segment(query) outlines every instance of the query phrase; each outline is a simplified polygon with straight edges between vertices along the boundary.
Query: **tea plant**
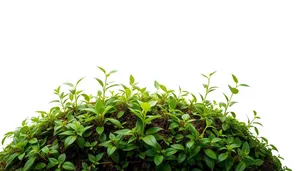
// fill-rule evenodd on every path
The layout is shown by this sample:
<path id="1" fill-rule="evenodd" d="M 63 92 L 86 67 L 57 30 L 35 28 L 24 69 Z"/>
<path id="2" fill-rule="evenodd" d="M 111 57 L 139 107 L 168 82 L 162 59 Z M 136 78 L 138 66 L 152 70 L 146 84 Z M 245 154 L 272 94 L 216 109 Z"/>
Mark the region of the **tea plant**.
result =
<path id="1" fill-rule="evenodd" d="M 76 84 L 65 83 L 69 90 L 63 92 L 60 86 L 54 90 L 58 100 L 51 101 L 56 105 L 47 112 L 37 111 L 40 115 L 31 119 L 30 124 L 24 119 L 22 126 L 11 132 L 6 133 L 3 139 L 2 144 L 8 139 L 13 139 L 0 153 L 0 170 L 17 170 L 21 171 L 34 170 L 82 170 L 86 171 L 105 170 L 156 170 L 169 171 L 173 170 L 182 171 L 230 170 L 241 171 L 245 170 L 252 171 L 266 171 L 270 170 L 283 171 L 292 170 L 281 165 L 280 156 L 274 156 L 271 152 L 279 150 L 273 145 L 268 143 L 266 138 L 259 136 L 258 125 L 262 125 L 256 120 L 261 119 L 254 110 L 252 119 L 248 119 L 247 123 L 238 121 L 234 112 L 229 108 L 236 103 L 233 99 L 242 87 L 249 87 L 245 84 L 240 84 L 236 76 L 232 75 L 234 85 L 229 85 L 230 95 L 223 94 L 226 102 L 219 102 L 208 100 L 208 95 L 215 90 L 217 86 L 211 86 L 211 78 L 216 72 L 201 76 L 207 78 L 207 83 L 203 85 L 206 94 L 199 97 L 179 88 L 179 91 L 171 90 L 156 81 L 154 83 L 156 90 L 153 94 L 137 84 L 134 77 L 130 75 L 128 85 L 112 83 L 109 79 L 116 71 L 107 72 L 104 68 L 98 67 L 104 75 L 104 79 L 96 78 L 100 88 L 96 95 L 89 95 L 78 89 L 78 85 L 84 78 L 79 79 Z"/>

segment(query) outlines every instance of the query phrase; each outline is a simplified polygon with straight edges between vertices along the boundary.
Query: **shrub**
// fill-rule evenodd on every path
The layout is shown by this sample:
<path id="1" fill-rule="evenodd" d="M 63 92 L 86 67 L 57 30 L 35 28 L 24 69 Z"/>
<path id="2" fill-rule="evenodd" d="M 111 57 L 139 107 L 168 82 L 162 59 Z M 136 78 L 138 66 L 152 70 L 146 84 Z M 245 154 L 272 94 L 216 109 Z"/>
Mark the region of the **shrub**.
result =
<path id="1" fill-rule="evenodd" d="M 6 133 L 2 143 L 3 144 L 6 138 L 12 138 L 12 142 L 8 144 L 0 154 L 0 170 L 84 170 L 160 170 L 165 171 L 176 170 L 180 171 L 221 170 L 252 171 L 291 170 L 281 165 L 280 158 L 272 154 L 273 150 L 277 151 L 276 147 L 268 142 L 266 138 L 260 137 L 257 125 L 262 125 L 256 120 L 261 119 L 254 110 L 254 117 L 246 123 L 238 121 L 235 113 L 228 109 L 237 102 L 232 101 L 233 96 L 239 93 L 239 89 L 249 85 L 239 83 L 238 79 L 232 74 L 234 85 L 229 87 L 231 93 L 227 97 L 224 93 L 225 102 L 208 101 L 207 95 L 218 88 L 210 85 L 210 79 L 215 72 L 203 76 L 207 79 L 207 84 L 203 84 L 206 93 L 199 97 L 181 89 L 176 92 L 155 81 L 156 92 L 152 93 L 145 88 L 138 87 L 134 77 L 130 75 L 129 85 L 115 84 L 107 80 L 115 71 L 108 72 L 102 68 L 98 67 L 104 74 L 104 80 L 96 78 L 101 88 L 96 95 L 85 94 L 82 90 L 78 90 L 78 85 L 83 78 L 77 81 L 75 85 L 71 83 L 65 83 L 71 90 L 62 92 L 60 85 L 54 92 L 59 98 L 51 102 L 57 104 L 47 112 L 39 111 L 39 117 L 32 117 L 30 123 L 24 120 L 21 127 L 12 132 Z M 121 89 L 116 92 L 111 90 Z"/>

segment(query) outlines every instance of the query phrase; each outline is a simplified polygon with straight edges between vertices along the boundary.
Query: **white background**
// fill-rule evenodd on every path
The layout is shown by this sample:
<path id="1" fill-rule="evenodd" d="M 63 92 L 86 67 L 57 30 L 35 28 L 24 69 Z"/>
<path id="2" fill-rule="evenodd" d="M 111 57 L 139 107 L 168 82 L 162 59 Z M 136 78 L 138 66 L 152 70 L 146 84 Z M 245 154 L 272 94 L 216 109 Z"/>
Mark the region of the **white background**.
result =
<path id="1" fill-rule="evenodd" d="M 186 90 L 203 93 L 202 85 L 205 81 L 199 74 L 217 71 L 212 83 L 220 88 L 210 97 L 223 100 L 222 92 L 228 93 L 227 84 L 232 84 L 231 72 L 235 74 L 241 82 L 252 87 L 240 89 L 240 94 L 233 99 L 239 102 L 233 109 L 240 119 L 245 121 L 247 115 L 252 116 L 252 110 L 256 110 L 261 117 L 264 126 L 260 130 L 262 135 L 268 138 L 270 142 L 278 147 L 280 153 L 285 159 L 284 164 L 295 170 L 300 170 L 299 163 L 299 143 L 298 138 L 299 132 L 299 78 L 300 16 L 300 4 L 296 1 L 213 1 L 208 2 L 188 1 L 150 1 L 111 1 L 107 2 L 81 1 L 0 1 L 0 139 L 7 132 L 13 130 L 20 125 L 22 120 L 35 116 L 35 110 L 48 110 L 51 106 L 48 102 L 55 99 L 53 89 L 67 81 L 74 82 L 83 76 L 87 76 L 80 87 L 90 93 L 95 92 L 98 85 L 92 78 L 102 76 L 96 65 L 101 66 L 109 70 L 118 69 L 113 79 L 118 83 L 127 83 L 129 74 L 133 74 L 139 83 L 152 89 L 154 80 L 174 89 L 179 85 Z"/>

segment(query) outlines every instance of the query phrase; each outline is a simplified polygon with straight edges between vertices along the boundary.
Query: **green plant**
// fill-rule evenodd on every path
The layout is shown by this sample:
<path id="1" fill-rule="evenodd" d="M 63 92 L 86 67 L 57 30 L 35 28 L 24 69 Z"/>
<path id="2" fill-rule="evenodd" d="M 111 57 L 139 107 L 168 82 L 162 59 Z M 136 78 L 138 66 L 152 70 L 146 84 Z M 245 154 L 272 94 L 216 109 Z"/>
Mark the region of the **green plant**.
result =
<path id="1" fill-rule="evenodd" d="M 62 91 L 60 86 L 53 91 L 58 96 L 58 100 L 51 101 L 56 104 L 49 112 L 37 111 L 40 115 L 31 119 L 30 124 L 24 119 L 22 126 L 11 132 L 6 133 L 3 139 L 2 144 L 9 138 L 13 140 L 0 153 L 0 170 L 82 170 L 87 171 L 92 170 L 159 170 L 166 171 L 170 170 L 187 171 L 216 170 L 255 171 L 259 170 L 263 171 L 268 170 L 287 171 L 291 169 L 281 165 L 281 157 L 272 155 L 273 150 L 277 151 L 276 147 L 268 142 L 266 138 L 259 136 L 258 125 L 262 125 L 256 120 L 260 119 L 255 110 L 253 120 L 248 119 L 248 123 L 238 121 L 234 112 L 228 109 L 237 102 L 232 101 L 234 95 L 238 94 L 241 87 L 249 87 L 245 84 L 240 84 L 236 76 L 232 75 L 235 86 L 229 86 L 230 96 L 224 94 L 225 102 L 208 101 L 208 95 L 218 87 L 210 85 L 210 81 L 215 72 L 203 76 L 207 79 L 207 84 L 203 84 L 206 94 L 200 95 L 201 101 L 198 101 L 197 96 L 179 88 L 179 91 L 171 90 L 156 81 L 154 83 L 156 90 L 153 94 L 145 88 L 138 87 L 134 77 L 130 74 L 129 85 L 117 84 L 108 81 L 111 74 L 117 71 L 107 72 L 104 68 L 98 67 L 104 75 L 104 80 L 96 78 L 101 88 L 95 96 L 86 94 L 77 88 L 83 77 L 75 84 L 65 83 L 70 89 L 69 91 Z"/>

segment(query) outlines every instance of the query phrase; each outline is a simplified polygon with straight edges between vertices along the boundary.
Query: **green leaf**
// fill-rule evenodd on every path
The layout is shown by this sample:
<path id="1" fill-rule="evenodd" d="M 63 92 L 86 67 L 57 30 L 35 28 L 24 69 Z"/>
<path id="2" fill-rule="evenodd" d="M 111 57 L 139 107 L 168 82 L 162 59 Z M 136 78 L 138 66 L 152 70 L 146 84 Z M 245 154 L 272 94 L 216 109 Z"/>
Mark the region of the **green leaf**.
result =
<path id="1" fill-rule="evenodd" d="M 256 166 L 260 166 L 265 162 L 263 160 L 259 159 L 255 159 L 254 163 Z"/>
<path id="2" fill-rule="evenodd" d="M 167 163 L 165 164 L 163 164 L 161 168 L 161 171 L 172 171 L 172 170 L 171 166 Z"/>
<path id="3" fill-rule="evenodd" d="M 163 91 L 168 92 L 168 91 L 166 87 L 167 86 L 165 86 L 161 84 L 159 86 Z"/>
<path id="4" fill-rule="evenodd" d="M 103 127 L 98 127 L 97 126 L 96 131 L 100 136 L 104 131 L 104 127 L 102 126 Z"/>
<path id="5" fill-rule="evenodd" d="M 120 135 L 132 135 L 133 134 L 132 130 L 128 129 L 124 129 L 120 130 L 114 132 L 117 134 Z"/>
<path id="6" fill-rule="evenodd" d="M 27 161 L 24 166 L 23 170 L 25 171 L 29 170 L 34 163 L 36 159 L 36 157 L 33 157 L 28 160 Z"/>
<path id="7" fill-rule="evenodd" d="M 161 130 L 163 130 L 163 128 L 157 127 L 152 127 L 148 129 L 147 128 L 146 135 L 154 134 L 160 131 Z"/>
<path id="8" fill-rule="evenodd" d="M 23 159 L 25 155 L 25 152 L 23 153 L 19 155 L 18 154 L 18 158 L 19 160 L 23 160 Z"/>
<path id="9" fill-rule="evenodd" d="M 239 90 L 236 88 L 232 87 L 229 85 L 228 85 L 230 89 L 230 91 L 234 94 L 238 94 Z"/>
<path id="10" fill-rule="evenodd" d="M 164 156 L 162 155 L 155 155 L 154 159 L 154 163 L 155 161 L 156 166 L 161 164 L 164 159 Z"/>
<path id="11" fill-rule="evenodd" d="M 174 144 L 170 146 L 175 149 L 184 151 L 185 149 L 183 145 L 179 144 Z"/>
<path id="12" fill-rule="evenodd" d="M 15 153 L 11 155 L 10 155 L 6 162 L 6 169 L 8 167 L 19 154 L 20 153 Z"/>
<path id="13" fill-rule="evenodd" d="M 224 96 L 227 102 L 229 101 L 229 99 L 226 94 L 223 93 Z"/>
<path id="14" fill-rule="evenodd" d="M 245 155 L 248 155 L 250 151 L 250 148 L 248 142 L 244 142 L 243 147 L 242 145 L 242 150 Z"/>
<path id="15" fill-rule="evenodd" d="M 37 138 L 34 138 L 29 141 L 30 144 L 34 144 L 38 142 Z"/>
<path id="16" fill-rule="evenodd" d="M 102 87 L 104 87 L 104 84 L 102 80 L 98 78 L 95 78 L 97 81 L 101 86 Z"/>
<path id="17" fill-rule="evenodd" d="M 232 167 L 234 165 L 234 161 L 232 160 L 225 160 L 224 162 L 226 171 L 233 170 Z"/>
<path id="18" fill-rule="evenodd" d="M 99 114 L 97 110 L 92 108 L 87 108 L 83 109 L 83 110 L 91 112 L 95 114 Z"/>
<path id="19" fill-rule="evenodd" d="M 105 153 L 98 153 L 100 154 L 96 155 L 96 161 L 100 161 L 102 158 L 104 154 Z"/>
<path id="20" fill-rule="evenodd" d="M 111 71 L 106 75 L 109 76 L 112 74 L 116 73 L 117 71 L 118 70 L 113 70 Z"/>
<path id="21" fill-rule="evenodd" d="M 90 162 L 95 163 L 97 162 L 96 157 L 90 154 L 88 154 L 88 158 Z"/>
<path id="22" fill-rule="evenodd" d="M 118 118 L 120 118 L 126 113 L 123 111 L 119 111 L 117 115 Z"/>
<path id="23" fill-rule="evenodd" d="M 172 98 L 169 103 L 169 105 L 168 103 L 169 108 L 174 110 L 176 107 L 177 103 L 175 99 L 173 98 Z"/>
<path id="24" fill-rule="evenodd" d="M 195 141 L 191 140 L 187 142 L 186 145 L 187 148 L 191 148 L 194 144 L 194 142 Z"/>
<path id="25" fill-rule="evenodd" d="M 247 87 L 251 87 L 249 85 L 245 84 L 239 84 L 239 86 Z"/>
<path id="26" fill-rule="evenodd" d="M 157 142 L 155 137 L 152 135 L 148 135 L 142 138 L 142 140 L 147 144 L 153 147 L 156 146 Z"/>
<path id="27" fill-rule="evenodd" d="M 131 75 L 130 76 L 130 85 L 133 85 L 135 81 L 134 77 Z"/>
<path id="28" fill-rule="evenodd" d="M 183 116 L 182 114 L 182 119 L 185 120 L 186 120 L 190 119 L 190 115 L 188 114 L 184 114 Z"/>
<path id="29" fill-rule="evenodd" d="M 202 74 L 201 73 L 202 76 L 208 79 L 208 77 L 206 75 Z"/>
<path id="30" fill-rule="evenodd" d="M 228 153 L 223 153 L 218 156 L 218 161 L 221 162 L 227 159 L 228 157 Z"/>
<path id="31" fill-rule="evenodd" d="M 83 137 L 78 137 L 77 139 L 77 143 L 80 148 L 84 148 L 85 141 Z"/>
<path id="32" fill-rule="evenodd" d="M 104 68 L 97 66 L 102 72 L 106 75 L 106 70 Z"/>
<path id="33" fill-rule="evenodd" d="M 217 72 L 215 71 L 211 73 L 208 75 L 211 76 Z"/>
<path id="34" fill-rule="evenodd" d="M 223 123 L 222 125 L 222 129 L 225 131 L 229 129 L 230 127 L 230 125 L 226 123 Z"/>
<path id="35" fill-rule="evenodd" d="M 39 163 L 35 165 L 34 169 L 36 170 L 40 170 L 46 167 L 46 164 L 43 162 L 39 162 Z"/>
<path id="36" fill-rule="evenodd" d="M 66 154 L 64 153 L 62 154 L 58 157 L 58 163 L 61 164 L 65 161 L 66 157 Z"/>
<path id="37" fill-rule="evenodd" d="M 107 149 L 107 153 L 109 157 L 111 155 L 115 152 L 116 148 L 116 147 L 111 145 L 109 145 Z"/>
<path id="38" fill-rule="evenodd" d="M 154 85 L 156 89 L 159 89 L 159 83 L 156 81 L 154 81 Z"/>
<path id="39" fill-rule="evenodd" d="M 71 87 L 73 87 L 75 86 L 71 83 L 67 82 L 62 84 L 67 85 Z"/>
<path id="40" fill-rule="evenodd" d="M 212 158 L 205 156 L 204 159 L 207 166 L 212 170 L 214 170 L 215 164 L 215 160 L 212 159 Z"/>
<path id="41" fill-rule="evenodd" d="M 257 127 L 254 127 L 256 134 L 259 135 L 259 131 Z"/>
<path id="42" fill-rule="evenodd" d="M 238 81 L 237 77 L 233 74 L 232 73 L 232 77 L 235 83 L 238 83 Z"/>
<path id="43" fill-rule="evenodd" d="M 86 77 L 84 77 L 80 78 L 76 83 L 76 87 L 82 80 Z"/>
<path id="44" fill-rule="evenodd" d="M 186 154 L 184 153 L 180 153 L 178 156 L 177 160 L 179 164 L 183 162 L 186 158 Z"/>
<path id="45" fill-rule="evenodd" d="M 213 138 L 211 141 L 211 143 L 216 143 L 222 141 L 222 139 L 220 138 Z"/>
<path id="46" fill-rule="evenodd" d="M 145 102 L 144 101 L 141 105 L 142 110 L 143 108 L 144 113 L 147 113 L 149 111 L 151 107 L 149 103 Z"/>
<path id="47" fill-rule="evenodd" d="M 8 132 L 7 132 L 2 140 L 1 144 L 2 142 L 2 146 L 3 145 L 6 139 L 6 138 L 10 137 L 15 133 L 12 131 Z M 41 110 L 41 112 L 42 112 L 42 111 Z"/>
<path id="48" fill-rule="evenodd" d="M 242 161 L 236 166 L 235 171 L 242 171 L 246 169 L 246 164 Z"/>
<path id="49" fill-rule="evenodd" d="M 100 114 L 104 112 L 104 105 L 101 100 L 98 99 L 96 103 L 96 107 L 95 105 L 96 108 L 95 108 L 98 114 Z"/>
<path id="50" fill-rule="evenodd" d="M 119 163 L 120 157 L 119 153 L 117 152 L 119 151 L 115 151 L 115 152 L 110 155 L 112 156 L 110 156 L 112 160 L 116 163 Z"/>
<path id="51" fill-rule="evenodd" d="M 201 150 L 201 146 L 196 146 L 191 150 L 189 158 L 190 157 L 191 158 L 197 155 L 200 151 Z"/>
<path id="52" fill-rule="evenodd" d="M 164 151 L 166 152 L 164 153 L 166 157 L 168 157 L 176 153 L 178 151 L 176 149 L 172 148 L 168 148 Z"/>
<path id="53" fill-rule="evenodd" d="M 206 155 L 213 159 L 217 160 L 217 156 L 215 152 L 214 151 L 210 149 L 207 149 L 204 151 Z"/>
<path id="54" fill-rule="evenodd" d="M 74 164 L 68 161 L 64 163 L 62 167 L 66 170 L 76 170 L 76 168 Z"/>
<path id="55" fill-rule="evenodd" d="M 48 158 L 49 162 L 47 166 L 48 169 L 53 167 L 58 164 L 58 163 L 57 159 L 53 158 L 49 158 L 49 160 Z"/>
<path id="56" fill-rule="evenodd" d="M 68 136 L 64 141 L 64 147 L 65 149 L 73 143 L 77 138 L 77 136 L 75 135 L 73 136 Z"/>
<path id="57" fill-rule="evenodd" d="M 112 118 L 107 118 L 104 120 L 109 121 L 115 125 L 116 126 L 120 128 L 122 128 L 122 123 L 121 125 L 120 121 L 117 120 Z"/>

